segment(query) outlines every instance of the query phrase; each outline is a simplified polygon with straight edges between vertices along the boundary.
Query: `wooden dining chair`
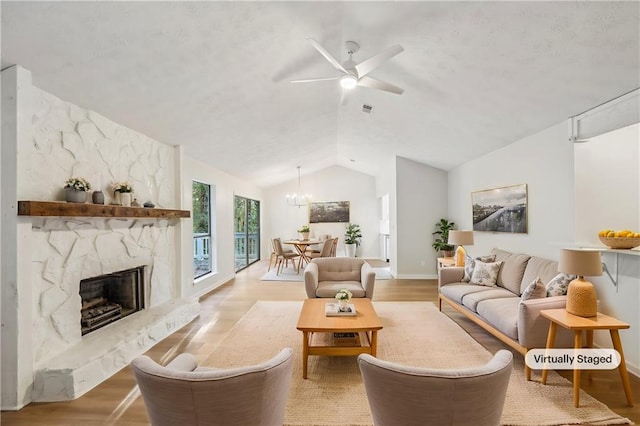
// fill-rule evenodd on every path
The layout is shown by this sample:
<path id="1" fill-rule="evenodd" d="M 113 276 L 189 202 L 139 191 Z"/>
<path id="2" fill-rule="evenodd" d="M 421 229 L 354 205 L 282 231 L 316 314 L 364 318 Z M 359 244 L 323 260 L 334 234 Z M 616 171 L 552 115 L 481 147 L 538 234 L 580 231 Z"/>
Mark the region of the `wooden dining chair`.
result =
<path id="1" fill-rule="evenodd" d="M 333 246 L 333 239 L 326 239 L 323 244 L 321 249 L 319 252 L 315 252 L 307 253 L 307 256 L 310 258 L 326 257 L 330 257 Z"/>
<path id="2" fill-rule="evenodd" d="M 334 237 L 333 240 L 332 248 L 331 250 L 330 257 L 336 257 L 337 248 L 338 242 L 339 237 Z"/>
<path id="3" fill-rule="evenodd" d="M 295 260 L 301 255 L 298 254 L 291 251 L 287 251 L 283 250 L 282 243 L 280 238 L 274 238 L 273 241 L 274 247 L 276 254 L 276 258 L 277 276 L 282 271 L 283 262 L 287 267 L 290 259 L 293 265 L 297 274 L 299 272 L 299 268 Z"/>

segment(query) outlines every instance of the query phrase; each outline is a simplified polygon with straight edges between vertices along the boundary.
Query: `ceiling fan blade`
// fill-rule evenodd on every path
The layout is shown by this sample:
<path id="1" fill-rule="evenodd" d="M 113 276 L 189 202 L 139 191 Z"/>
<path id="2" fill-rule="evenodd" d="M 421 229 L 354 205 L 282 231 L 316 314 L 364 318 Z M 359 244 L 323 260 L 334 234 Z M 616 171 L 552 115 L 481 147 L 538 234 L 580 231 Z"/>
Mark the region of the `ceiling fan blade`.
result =
<path id="1" fill-rule="evenodd" d="M 341 64 L 327 51 L 321 46 L 318 42 L 311 38 L 308 38 L 309 42 L 332 64 L 335 68 L 346 74 L 347 72 Z"/>
<path id="2" fill-rule="evenodd" d="M 402 94 L 405 90 L 386 82 L 366 76 L 363 77 L 358 80 L 358 86 L 361 86 L 381 90 L 397 94 Z"/>
<path id="3" fill-rule="evenodd" d="M 342 77 L 329 77 L 327 78 L 315 78 L 307 79 L 295 80 L 289 81 L 292 83 L 304 83 L 322 81 L 337 80 L 341 78 Z"/>
<path id="4" fill-rule="evenodd" d="M 402 46 L 398 45 L 394 45 L 372 57 L 361 62 L 354 67 L 358 73 L 358 77 L 362 77 L 364 76 L 381 65 L 381 64 L 400 53 L 404 50 Z"/>

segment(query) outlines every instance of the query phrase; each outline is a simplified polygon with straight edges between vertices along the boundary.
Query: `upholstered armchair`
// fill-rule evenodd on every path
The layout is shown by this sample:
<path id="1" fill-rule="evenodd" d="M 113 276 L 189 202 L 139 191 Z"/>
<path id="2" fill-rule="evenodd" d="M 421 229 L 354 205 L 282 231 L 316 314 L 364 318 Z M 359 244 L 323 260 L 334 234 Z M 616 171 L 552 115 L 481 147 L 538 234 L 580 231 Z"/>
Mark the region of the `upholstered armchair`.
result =
<path id="1" fill-rule="evenodd" d="M 147 412 L 153 426 L 198 425 L 262 425 L 267 426 L 282 425 L 291 382 L 293 355 L 292 349 L 286 347 L 270 360 L 256 365 L 226 369 L 220 369 L 199 367 L 194 357 L 190 354 L 181 354 L 166 366 L 161 366 L 147 356 L 139 356 L 132 361 L 132 368 L 146 406 Z"/>
<path id="2" fill-rule="evenodd" d="M 369 264 L 362 259 L 346 257 L 324 257 L 314 259 L 308 264 L 304 271 L 305 290 L 309 298 L 333 298 L 340 289 L 349 289 L 354 297 L 361 297 L 372 298 L 375 284 L 375 273 Z"/>
<path id="3" fill-rule="evenodd" d="M 464 425 L 499 425 L 513 364 L 513 354 L 506 350 L 499 350 L 489 362 L 483 366 L 448 370 L 404 366 L 379 359 L 367 354 L 358 355 L 358 364 L 362 375 L 373 420 L 374 426 Z"/>

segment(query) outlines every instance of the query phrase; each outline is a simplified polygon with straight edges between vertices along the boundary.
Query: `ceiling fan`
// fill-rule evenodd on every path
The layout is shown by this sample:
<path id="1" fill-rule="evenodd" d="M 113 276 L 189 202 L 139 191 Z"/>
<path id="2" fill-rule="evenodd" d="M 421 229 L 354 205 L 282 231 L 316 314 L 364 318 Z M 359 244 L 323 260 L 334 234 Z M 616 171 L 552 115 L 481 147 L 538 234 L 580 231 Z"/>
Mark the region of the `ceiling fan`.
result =
<path id="1" fill-rule="evenodd" d="M 342 64 L 337 60 L 315 40 L 309 37 L 309 41 L 315 49 L 337 69 L 344 75 L 335 77 L 305 79 L 301 80 L 292 80 L 291 83 L 303 83 L 333 80 L 339 80 L 342 87 L 346 89 L 351 89 L 357 86 L 366 87 L 385 91 L 397 94 L 402 94 L 404 90 L 389 83 L 368 76 L 369 73 L 377 68 L 385 62 L 403 51 L 403 47 L 399 45 L 395 45 L 357 64 L 352 59 L 352 55 L 358 51 L 360 47 L 355 41 L 346 41 L 346 45 L 349 56 L 349 60 Z"/>

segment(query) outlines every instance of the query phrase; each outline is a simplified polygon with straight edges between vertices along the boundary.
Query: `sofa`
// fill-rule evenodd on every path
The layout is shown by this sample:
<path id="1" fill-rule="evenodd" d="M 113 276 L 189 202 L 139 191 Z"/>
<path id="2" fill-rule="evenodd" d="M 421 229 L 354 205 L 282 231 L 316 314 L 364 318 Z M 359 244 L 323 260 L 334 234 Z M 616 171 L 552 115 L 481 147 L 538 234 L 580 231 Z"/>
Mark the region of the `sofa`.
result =
<path id="1" fill-rule="evenodd" d="M 369 264 L 360 258 L 344 257 L 326 257 L 324 258 L 314 258 L 306 267 L 304 273 L 305 290 L 309 298 L 334 298 L 337 292 L 342 289 L 347 289 L 352 293 L 352 297 L 360 298 L 364 297 L 372 299 L 375 283 L 375 272 Z"/>
<path id="2" fill-rule="evenodd" d="M 441 311 L 443 301 L 468 318 L 523 355 L 531 348 L 545 348 L 549 325 L 549 321 L 540 315 L 540 310 L 564 308 L 566 304 L 566 287 L 571 278 L 558 273 L 557 262 L 539 257 L 509 252 L 501 249 L 494 249 L 490 255 L 482 258 L 472 258 L 467 255 L 467 278 L 463 267 L 444 267 L 439 270 L 438 289 L 438 306 Z M 463 280 L 468 278 L 474 265 L 484 267 L 491 264 L 498 269 L 495 283 L 476 284 L 473 280 L 468 282 Z M 561 328 L 556 335 L 556 347 L 572 347 L 573 334 Z M 523 293 L 531 294 L 527 287 L 533 288 L 536 282 L 544 285 L 542 295 L 532 298 L 523 297 Z M 553 295 L 560 293 L 556 290 L 548 297 L 549 284 L 557 284 L 559 279 L 562 285 L 565 295 Z M 525 367 L 527 380 L 531 378 L 530 368 Z"/>

